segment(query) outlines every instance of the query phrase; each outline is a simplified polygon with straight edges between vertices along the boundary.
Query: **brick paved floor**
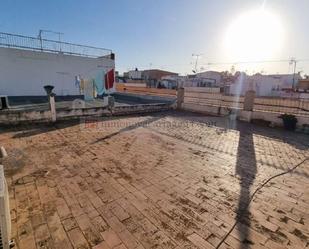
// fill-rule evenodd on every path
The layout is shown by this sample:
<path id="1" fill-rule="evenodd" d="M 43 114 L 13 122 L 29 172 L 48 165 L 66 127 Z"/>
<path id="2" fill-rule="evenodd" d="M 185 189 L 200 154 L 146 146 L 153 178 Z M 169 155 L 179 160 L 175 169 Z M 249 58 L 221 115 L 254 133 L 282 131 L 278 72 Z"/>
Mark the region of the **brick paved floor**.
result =
<path id="1" fill-rule="evenodd" d="M 293 173 L 277 178 L 258 193 L 249 209 L 246 208 L 249 196 L 263 180 L 298 163 L 308 155 L 309 136 L 241 123 L 234 129 L 222 128 L 226 123 L 224 118 L 205 117 L 186 113 L 167 113 L 138 117 L 122 117 L 112 121 L 104 120 L 83 125 L 70 123 L 53 126 L 36 126 L 0 131 L 0 142 L 5 145 L 10 156 L 3 162 L 7 169 L 14 237 L 19 249 L 43 248 L 93 248 L 97 249 L 186 248 L 215 248 L 237 218 L 239 223 L 221 248 L 309 248 L 309 163 L 305 163 Z M 209 126 L 215 122 L 217 127 Z"/>

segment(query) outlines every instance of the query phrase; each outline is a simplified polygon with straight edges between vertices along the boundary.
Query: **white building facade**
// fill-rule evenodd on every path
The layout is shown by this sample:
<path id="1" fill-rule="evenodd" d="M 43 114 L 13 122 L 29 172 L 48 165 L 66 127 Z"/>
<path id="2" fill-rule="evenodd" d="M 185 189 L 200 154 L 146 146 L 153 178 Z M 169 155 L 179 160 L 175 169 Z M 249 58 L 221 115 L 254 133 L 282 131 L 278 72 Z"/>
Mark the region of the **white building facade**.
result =
<path id="1" fill-rule="evenodd" d="M 230 85 L 229 93 L 235 95 L 243 95 L 249 90 L 254 90 L 257 96 L 282 96 L 286 90 L 290 90 L 296 85 L 298 81 L 301 77 L 299 74 L 285 74 L 267 75 L 257 74 L 249 76 L 244 73 L 239 73 L 239 74 L 234 83 Z"/>
<path id="2" fill-rule="evenodd" d="M 222 75 L 220 72 L 214 71 L 204 71 L 206 72 L 196 73 L 198 74 L 188 76 L 184 85 L 184 86 L 189 87 L 217 87 L 221 85 L 222 81 Z"/>
<path id="3" fill-rule="evenodd" d="M 136 80 L 140 80 L 142 79 L 142 75 L 143 71 L 135 70 L 132 70 L 128 71 L 128 78 L 131 79 Z"/>
<path id="4" fill-rule="evenodd" d="M 53 92 L 59 95 L 76 95 L 80 94 L 80 90 L 76 83 L 76 75 L 85 78 L 95 78 L 98 73 L 103 70 L 108 71 L 115 68 L 114 56 L 110 51 L 106 51 L 107 54 L 103 56 L 90 56 L 86 54 L 66 53 L 66 49 L 71 51 L 81 45 L 70 44 L 69 49 L 67 44 L 63 43 L 62 51 L 54 51 L 43 48 L 41 52 L 38 48 L 30 49 L 14 48 L 0 47 L 0 95 L 17 96 L 27 96 L 46 95 L 43 85 L 52 85 L 55 87 Z M 58 42 L 52 45 L 59 45 Z M 85 48 L 95 48 L 85 46 Z"/>

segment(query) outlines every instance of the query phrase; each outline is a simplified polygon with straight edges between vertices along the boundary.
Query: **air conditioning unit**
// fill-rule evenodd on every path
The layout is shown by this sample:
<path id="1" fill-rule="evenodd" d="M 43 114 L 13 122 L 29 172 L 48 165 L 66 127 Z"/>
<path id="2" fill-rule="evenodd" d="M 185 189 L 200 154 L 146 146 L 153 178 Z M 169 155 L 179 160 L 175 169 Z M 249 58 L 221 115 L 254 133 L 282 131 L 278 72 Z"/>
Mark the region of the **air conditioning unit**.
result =
<path id="1" fill-rule="evenodd" d="M 0 165 L 0 249 L 9 249 L 11 244 L 10 242 L 11 236 L 11 221 L 9 204 L 9 200 L 8 189 L 4 174 L 4 170 L 2 165 Z"/>

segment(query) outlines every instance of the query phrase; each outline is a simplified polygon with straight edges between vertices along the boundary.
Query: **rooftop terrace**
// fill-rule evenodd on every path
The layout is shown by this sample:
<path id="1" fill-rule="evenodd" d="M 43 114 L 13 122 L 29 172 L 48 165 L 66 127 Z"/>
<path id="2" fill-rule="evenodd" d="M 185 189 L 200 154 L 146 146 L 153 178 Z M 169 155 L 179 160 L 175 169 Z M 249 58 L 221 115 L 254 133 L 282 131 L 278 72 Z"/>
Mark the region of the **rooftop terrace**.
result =
<path id="1" fill-rule="evenodd" d="M 309 136 L 238 122 L 235 129 L 226 129 L 227 121 L 224 117 L 209 117 L 186 113 L 171 112 L 145 116 L 136 116 L 99 120 L 87 125 L 76 123 L 61 123 L 51 126 L 28 126 L 1 130 L 0 139 L 5 146 L 10 157 L 3 162 L 7 169 L 13 227 L 13 235 L 16 240 L 18 249 L 51 248 L 140 249 L 144 248 L 199 249 L 215 248 L 237 219 L 238 224 L 220 248 L 308 248 L 309 228 L 309 166 L 307 161 L 293 173 L 276 178 L 259 191 L 250 207 L 246 208 L 250 194 L 266 179 L 295 165 L 308 156 Z"/>

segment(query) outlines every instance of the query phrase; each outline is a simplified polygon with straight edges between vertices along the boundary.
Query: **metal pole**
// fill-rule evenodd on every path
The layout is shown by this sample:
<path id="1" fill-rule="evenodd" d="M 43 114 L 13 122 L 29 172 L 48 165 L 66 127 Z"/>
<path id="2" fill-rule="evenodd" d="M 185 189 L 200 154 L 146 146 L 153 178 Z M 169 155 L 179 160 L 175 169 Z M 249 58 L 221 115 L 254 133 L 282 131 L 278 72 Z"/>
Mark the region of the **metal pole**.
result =
<path id="1" fill-rule="evenodd" d="M 293 79 L 292 88 L 294 91 L 295 87 L 295 76 L 296 68 L 297 60 L 296 62 L 295 58 L 291 58 L 290 63 L 290 64 L 294 64 L 293 73 Z"/>
<path id="2" fill-rule="evenodd" d="M 294 60 L 294 64 L 293 77 L 293 91 L 295 87 L 295 78 L 296 66 L 296 62 L 297 64 L 296 60 Z"/>
<path id="3" fill-rule="evenodd" d="M 40 28 L 38 37 L 40 40 L 40 44 L 41 50 L 43 50 L 42 41 L 42 31 Z"/>
<path id="4" fill-rule="evenodd" d="M 195 66 L 195 73 L 197 73 L 197 66 L 199 57 L 203 54 L 192 54 L 193 57 L 196 57 Z"/>

